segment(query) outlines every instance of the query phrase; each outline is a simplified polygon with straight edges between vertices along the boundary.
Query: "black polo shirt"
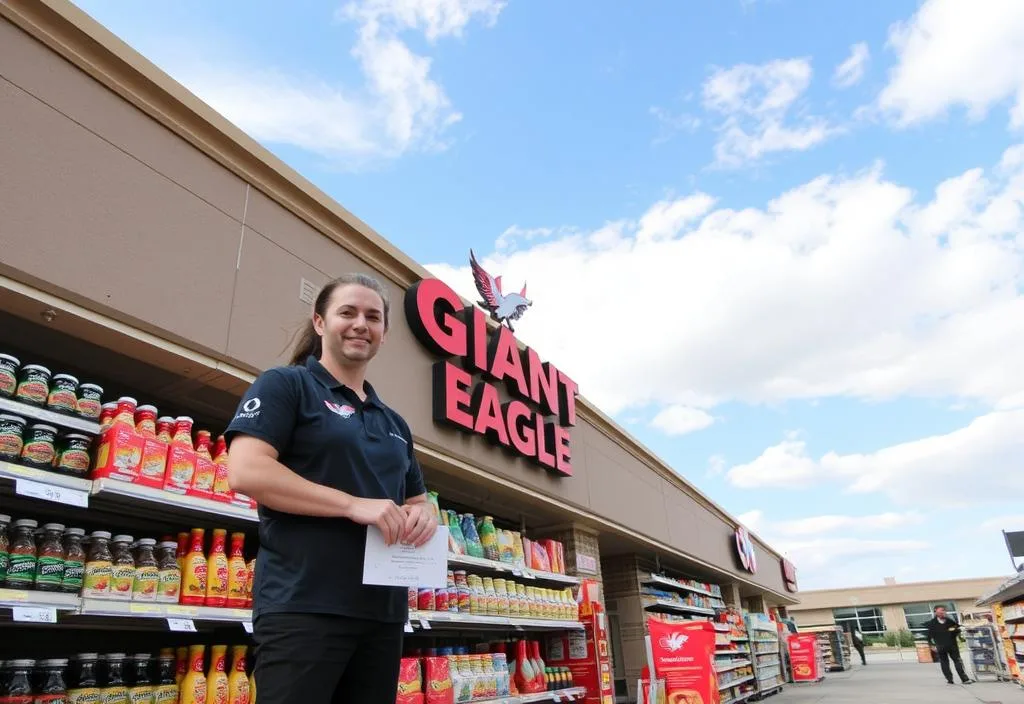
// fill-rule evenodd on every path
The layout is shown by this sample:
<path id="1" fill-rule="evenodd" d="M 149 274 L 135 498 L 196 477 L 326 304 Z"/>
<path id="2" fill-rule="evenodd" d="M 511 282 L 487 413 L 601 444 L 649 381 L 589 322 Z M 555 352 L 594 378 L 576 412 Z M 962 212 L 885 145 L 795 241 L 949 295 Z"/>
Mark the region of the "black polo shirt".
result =
<path id="1" fill-rule="evenodd" d="M 245 395 L 225 434 L 229 442 L 237 435 L 249 435 L 270 443 L 278 452 L 280 462 L 308 480 L 363 498 L 390 499 L 399 505 L 425 492 L 421 470 L 414 456 L 411 431 L 402 417 L 383 403 L 368 382 L 365 386 L 366 401 L 335 379 L 312 355 L 304 366 L 274 367 L 260 375 Z M 407 618 L 407 589 L 362 585 L 366 527 L 345 519 L 311 517 L 279 512 L 260 505 L 259 545 L 254 582 L 254 617 L 269 613 L 325 613 L 388 622 L 404 622 Z"/>

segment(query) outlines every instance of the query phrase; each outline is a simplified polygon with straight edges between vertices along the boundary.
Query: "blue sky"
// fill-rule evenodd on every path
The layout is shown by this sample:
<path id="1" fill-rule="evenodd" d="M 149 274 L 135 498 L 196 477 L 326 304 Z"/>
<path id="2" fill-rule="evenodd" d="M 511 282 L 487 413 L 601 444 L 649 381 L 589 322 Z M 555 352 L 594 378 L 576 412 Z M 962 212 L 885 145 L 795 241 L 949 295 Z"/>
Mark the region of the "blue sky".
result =
<path id="1" fill-rule="evenodd" d="M 998 530 L 1024 528 L 1018 495 L 1024 444 L 1024 314 L 1021 200 L 1024 195 L 1024 6 L 1014 0 L 835 3 L 789 0 L 610 1 L 374 0 L 293 3 L 287 14 L 278 3 L 83 1 L 83 8 L 429 269 L 472 296 L 467 249 L 511 283 L 527 280 L 535 305 L 517 328 L 522 338 L 576 376 L 582 391 L 683 474 L 797 563 L 803 588 L 1007 574 L 1010 565 Z"/>

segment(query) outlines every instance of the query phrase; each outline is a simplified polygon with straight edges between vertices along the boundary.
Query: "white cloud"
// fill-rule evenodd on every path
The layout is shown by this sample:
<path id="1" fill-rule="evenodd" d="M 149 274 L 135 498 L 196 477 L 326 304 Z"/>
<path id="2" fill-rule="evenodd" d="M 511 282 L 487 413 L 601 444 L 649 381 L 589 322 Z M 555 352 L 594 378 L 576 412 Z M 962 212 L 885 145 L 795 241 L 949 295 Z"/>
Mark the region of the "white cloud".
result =
<path id="1" fill-rule="evenodd" d="M 908 21 L 895 25 L 890 29 L 889 44 L 897 53 L 897 62 L 878 100 L 878 106 L 901 124 L 910 124 L 944 115 L 951 107 L 964 107 L 971 119 L 980 119 L 993 106 L 1009 98 L 1015 99 L 1010 121 L 1017 127 L 1024 125 L 1024 6 L 1019 0 L 982 0 L 978 2 L 964 2 L 960 0 L 926 0 Z"/>
<path id="2" fill-rule="evenodd" d="M 771 530 L 781 536 L 792 537 L 814 536 L 824 533 L 841 533 L 890 531 L 924 523 L 924 518 L 922 514 L 915 512 L 902 513 L 888 512 L 884 513 L 860 516 L 844 515 L 823 515 L 777 522 L 772 525 Z"/>
<path id="3" fill-rule="evenodd" d="M 870 51 L 867 43 L 861 42 L 852 46 L 850 56 L 837 67 L 833 75 L 833 83 L 841 88 L 851 87 L 861 81 L 863 77 L 870 58 Z"/>
<path id="4" fill-rule="evenodd" d="M 893 540 L 832 537 L 808 540 L 772 542 L 774 546 L 797 566 L 800 575 L 811 575 L 815 582 L 801 586 L 816 588 L 847 586 L 864 582 L 862 569 L 858 563 L 878 560 L 887 556 L 913 555 L 931 547 L 930 542 L 913 539 L 897 539 Z"/>
<path id="5" fill-rule="evenodd" d="M 810 85 L 812 70 L 809 60 L 801 58 L 776 60 L 760 65 L 740 64 L 727 69 L 717 69 L 703 85 L 703 104 L 706 109 L 722 118 L 717 127 L 719 137 L 715 147 L 716 165 L 723 167 L 737 167 L 771 153 L 790 150 L 803 151 L 823 141 L 839 131 L 820 117 L 791 117 L 791 110 Z"/>
<path id="6" fill-rule="evenodd" d="M 951 432 L 890 446 L 871 453 L 841 454 L 830 451 L 817 460 L 810 456 L 805 443 L 788 440 L 767 449 L 752 462 L 731 468 L 726 476 L 733 485 L 743 488 L 772 487 L 806 487 L 813 483 L 828 481 L 838 482 L 854 493 L 883 492 L 896 503 L 956 505 L 1000 501 L 1017 492 L 1017 477 L 1020 460 L 1024 455 L 1024 409 L 1009 411 L 996 411 L 978 417 L 966 426 Z"/>
<path id="7" fill-rule="evenodd" d="M 681 405 L 673 405 L 665 408 L 656 415 L 651 422 L 651 426 L 669 435 L 682 435 L 701 430 L 711 426 L 714 422 L 714 417 L 703 410 Z"/>
<path id="8" fill-rule="evenodd" d="M 727 401 L 755 403 L 834 397 L 883 400 L 906 396 L 972 401 L 1007 409 L 1024 405 L 1024 368 L 1018 353 L 1024 346 L 1024 238 L 1021 234 L 1021 200 L 1024 195 L 1024 148 L 1009 148 L 997 167 L 955 175 L 923 198 L 885 177 L 880 166 L 854 176 L 823 176 L 789 190 L 759 208 L 735 209 L 711 206 L 703 193 L 657 203 L 635 218 L 611 221 L 593 231 L 569 231 L 526 243 L 510 255 L 478 256 L 490 271 L 512 281 L 528 280 L 534 305 L 516 328 L 523 339 L 577 378 L 582 393 L 610 413 L 647 406 L 683 405 L 707 410 Z M 815 461 L 801 456 L 798 439 L 776 452 L 790 481 L 800 481 L 814 471 Z M 428 267 L 471 300 L 477 299 L 468 267 L 441 264 Z M 756 471 L 740 473 L 757 484 Z"/>
<path id="9" fill-rule="evenodd" d="M 505 4 L 503 0 L 360 0 L 345 5 L 337 14 L 339 19 L 355 26 L 356 39 L 351 51 L 363 79 L 362 85 L 347 85 L 337 80 L 237 60 L 237 54 L 218 55 L 217 46 L 198 51 L 194 42 L 172 49 L 158 42 L 151 55 L 164 58 L 161 65 L 177 80 L 261 143 L 292 145 L 347 168 L 356 168 L 380 159 L 396 158 L 406 152 L 439 150 L 448 146 L 447 130 L 462 119 L 432 71 L 432 60 L 413 51 L 400 36 L 406 31 L 421 32 L 430 43 L 449 36 L 459 37 L 474 18 L 492 25 Z"/>

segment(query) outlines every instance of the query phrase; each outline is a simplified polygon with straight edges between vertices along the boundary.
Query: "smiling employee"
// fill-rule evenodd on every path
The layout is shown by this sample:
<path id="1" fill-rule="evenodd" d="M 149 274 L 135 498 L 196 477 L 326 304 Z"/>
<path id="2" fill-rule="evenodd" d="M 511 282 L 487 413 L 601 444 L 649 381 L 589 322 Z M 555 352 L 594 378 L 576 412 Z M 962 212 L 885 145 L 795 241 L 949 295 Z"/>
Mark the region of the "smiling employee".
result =
<path id="1" fill-rule="evenodd" d="M 406 588 L 363 586 L 362 571 L 367 525 L 379 527 L 388 545 L 399 541 L 420 546 L 432 537 L 438 526 L 427 501 L 421 470 L 414 455 L 411 432 L 405 420 L 382 402 L 365 378 L 367 367 L 383 342 L 388 328 L 390 307 L 382 285 L 368 276 L 352 274 L 331 281 L 319 292 L 311 318 L 298 341 L 289 366 L 266 370 L 246 393 L 226 433 L 230 443 L 229 479 L 232 489 L 255 498 L 259 505 L 259 548 L 254 579 L 254 638 L 256 642 L 256 687 L 260 704 L 394 704 L 408 603 Z"/>

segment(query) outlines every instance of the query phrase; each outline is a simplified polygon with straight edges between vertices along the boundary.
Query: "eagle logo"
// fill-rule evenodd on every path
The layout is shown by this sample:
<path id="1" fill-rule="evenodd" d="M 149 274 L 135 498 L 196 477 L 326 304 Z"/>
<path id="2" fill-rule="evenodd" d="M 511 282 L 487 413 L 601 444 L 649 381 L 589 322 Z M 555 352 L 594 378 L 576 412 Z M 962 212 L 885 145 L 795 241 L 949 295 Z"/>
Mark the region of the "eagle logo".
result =
<path id="1" fill-rule="evenodd" d="M 662 637 L 659 641 L 659 645 L 670 653 L 680 651 L 689 638 L 689 637 L 679 632 L 675 632 Z"/>
<path id="2" fill-rule="evenodd" d="M 493 277 L 479 264 L 472 250 L 470 254 L 471 268 L 477 290 L 483 300 L 478 302 L 480 306 L 489 310 L 491 317 L 499 323 L 503 323 L 514 333 L 512 321 L 519 320 L 531 305 L 532 301 L 526 298 L 526 286 L 525 281 L 521 292 L 504 294 L 501 285 L 501 276 Z"/>

